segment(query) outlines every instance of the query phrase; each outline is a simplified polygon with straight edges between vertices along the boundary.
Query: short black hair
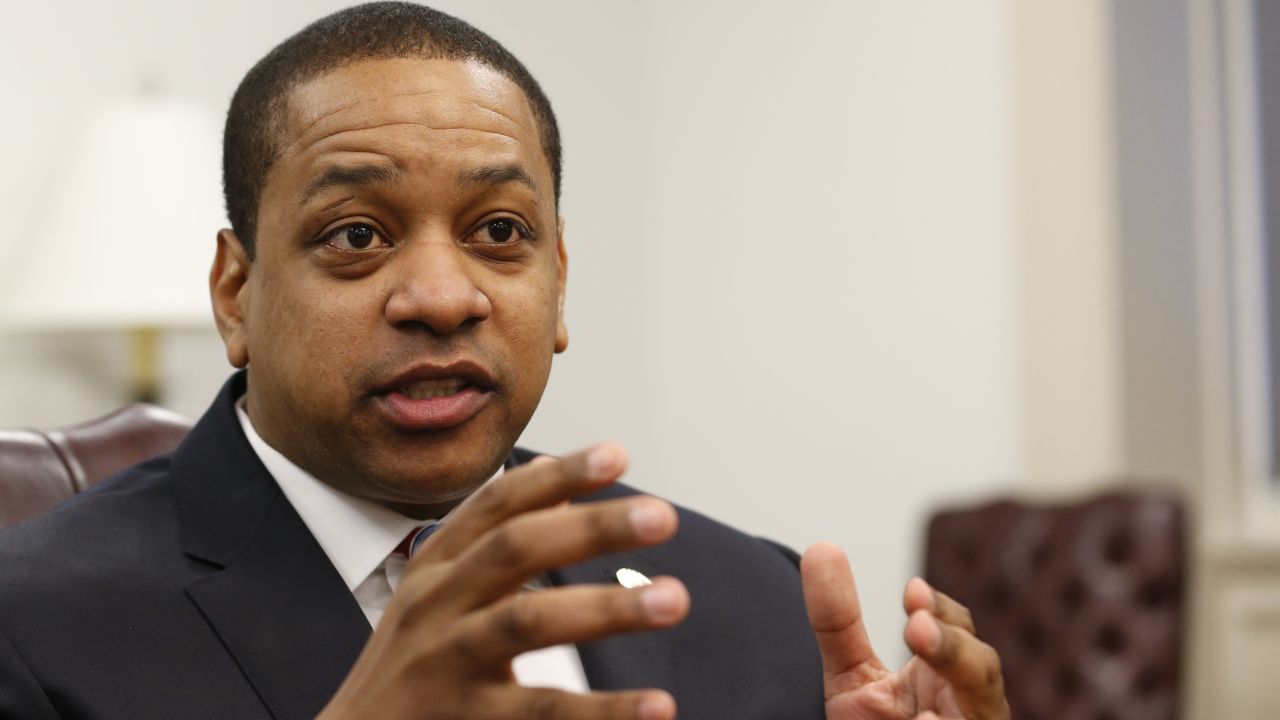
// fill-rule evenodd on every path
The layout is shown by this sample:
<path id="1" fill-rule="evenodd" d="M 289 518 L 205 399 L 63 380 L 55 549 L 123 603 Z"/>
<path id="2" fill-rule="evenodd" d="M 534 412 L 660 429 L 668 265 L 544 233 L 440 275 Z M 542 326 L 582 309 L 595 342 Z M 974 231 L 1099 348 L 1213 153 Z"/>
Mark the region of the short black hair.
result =
<path id="1" fill-rule="evenodd" d="M 229 220 L 252 261 L 255 254 L 257 213 L 266 176 L 278 155 L 290 92 L 299 85 L 346 64 L 367 59 L 412 58 L 480 61 L 508 78 L 524 92 L 539 128 L 540 140 L 552 172 L 557 208 L 560 198 L 562 155 L 558 126 L 548 98 L 522 63 L 497 41 L 466 22 L 431 8 L 408 2 L 372 2 L 336 12 L 312 23 L 274 48 L 247 72 L 232 98 L 225 125 L 223 153 L 223 186 Z"/>

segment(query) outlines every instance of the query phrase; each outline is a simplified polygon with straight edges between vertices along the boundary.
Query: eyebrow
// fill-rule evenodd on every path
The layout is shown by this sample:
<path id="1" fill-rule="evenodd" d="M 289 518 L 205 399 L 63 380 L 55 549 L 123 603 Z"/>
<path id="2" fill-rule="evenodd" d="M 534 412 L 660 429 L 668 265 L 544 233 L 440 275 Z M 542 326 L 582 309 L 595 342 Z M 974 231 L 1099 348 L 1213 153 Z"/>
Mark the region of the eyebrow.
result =
<path id="1" fill-rule="evenodd" d="M 299 204 L 305 204 L 325 190 L 335 187 L 362 187 L 391 184 L 400 179 L 404 173 L 400 168 L 386 165 L 360 165 L 358 166 L 332 167 L 310 182 L 302 191 L 299 198 Z"/>
<path id="2" fill-rule="evenodd" d="M 512 164 L 481 167 L 463 171 L 458 174 L 458 181 L 462 184 L 495 186 L 514 182 L 524 185 L 534 192 L 539 198 L 543 193 L 530 175 L 520 164 Z"/>

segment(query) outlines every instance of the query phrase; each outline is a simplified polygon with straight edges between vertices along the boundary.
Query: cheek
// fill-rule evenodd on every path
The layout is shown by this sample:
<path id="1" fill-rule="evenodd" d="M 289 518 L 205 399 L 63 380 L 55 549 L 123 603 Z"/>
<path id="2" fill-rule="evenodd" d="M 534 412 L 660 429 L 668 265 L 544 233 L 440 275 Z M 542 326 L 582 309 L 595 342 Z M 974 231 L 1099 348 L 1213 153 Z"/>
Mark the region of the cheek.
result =
<path id="1" fill-rule="evenodd" d="M 495 302 L 495 309 L 502 308 L 502 322 L 507 332 L 527 353 L 536 354 L 544 350 L 550 352 L 554 345 L 554 334 L 557 318 L 557 293 L 554 283 L 540 281 L 522 284 L 506 291 L 499 302 Z"/>
<path id="2" fill-rule="evenodd" d="M 509 389 L 522 414 L 531 413 L 542 393 L 550 370 L 554 347 L 554 336 L 556 324 L 555 292 L 541 282 L 503 283 L 489 295 L 493 310 L 488 337 L 501 344 L 510 380 Z"/>
<path id="3" fill-rule="evenodd" d="M 357 350 L 367 346 L 367 336 L 381 318 L 368 291 L 356 292 L 352 284 L 334 283 L 303 283 L 277 276 L 258 297 L 260 305 L 250 332 L 251 362 L 255 361 L 254 350 L 258 350 L 257 364 L 274 366 L 282 380 L 303 389 L 333 379 L 343 381 L 356 372 Z"/>

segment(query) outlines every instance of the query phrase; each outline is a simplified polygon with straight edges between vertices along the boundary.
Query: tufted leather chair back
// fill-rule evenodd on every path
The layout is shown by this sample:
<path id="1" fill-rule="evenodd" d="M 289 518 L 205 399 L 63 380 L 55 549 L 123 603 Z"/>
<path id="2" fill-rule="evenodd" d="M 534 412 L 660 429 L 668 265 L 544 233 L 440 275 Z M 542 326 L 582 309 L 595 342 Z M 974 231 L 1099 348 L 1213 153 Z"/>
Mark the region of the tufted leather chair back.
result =
<path id="1" fill-rule="evenodd" d="M 151 457 L 172 451 L 190 430 L 191 423 L 175 413 L 152 405 L 132 404 L 102 418 L 67 428 L 48 431 L 26 430 L 0 430 L 0 529 L 34 517 L 118 471 Z"/>
<path id="2" fill-rule="evenodd" d="M 1117 492 L 1073 505 L 1034 505 L 1002 500 L 974 508 L 938 512 L 928 524 L 925 579 L 970 608 L 979 634 L 1000 652 L 1013 716 L 1019 720 L 1169 720 L 1178 716 L 1185 565 L 1184 515 L 1179 502 L 1171 496 Z"/>

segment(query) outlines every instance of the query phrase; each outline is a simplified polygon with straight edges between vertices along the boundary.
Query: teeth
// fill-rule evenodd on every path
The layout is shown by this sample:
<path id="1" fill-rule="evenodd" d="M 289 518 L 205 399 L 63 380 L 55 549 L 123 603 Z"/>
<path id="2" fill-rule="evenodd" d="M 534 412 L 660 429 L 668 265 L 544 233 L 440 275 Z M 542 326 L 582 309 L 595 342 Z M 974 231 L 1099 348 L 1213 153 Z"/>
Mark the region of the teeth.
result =
<path id="1" fill-rule="evenodd" d="M 400 388 L 399 392 L 413 400 L 419 400 L 452 395 L 462 390 L 466 385 L 466 381 L 459 379 L 446 379 L 444 380 L 434 380 L 420 381 L 404 387 Z"/>

